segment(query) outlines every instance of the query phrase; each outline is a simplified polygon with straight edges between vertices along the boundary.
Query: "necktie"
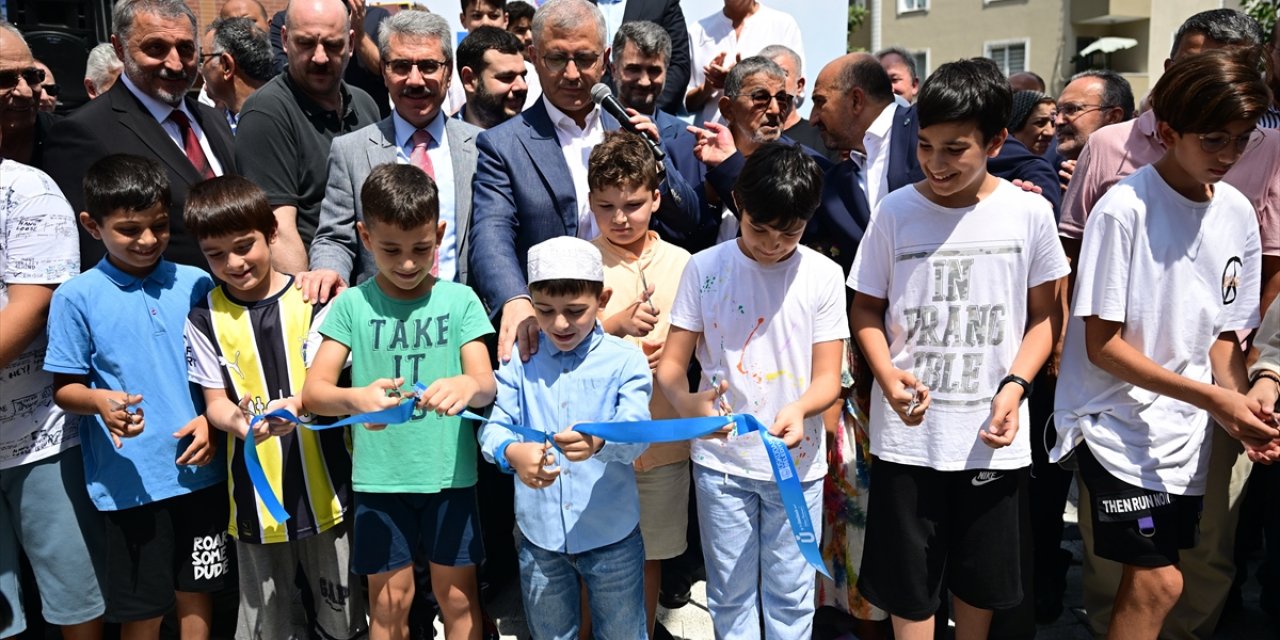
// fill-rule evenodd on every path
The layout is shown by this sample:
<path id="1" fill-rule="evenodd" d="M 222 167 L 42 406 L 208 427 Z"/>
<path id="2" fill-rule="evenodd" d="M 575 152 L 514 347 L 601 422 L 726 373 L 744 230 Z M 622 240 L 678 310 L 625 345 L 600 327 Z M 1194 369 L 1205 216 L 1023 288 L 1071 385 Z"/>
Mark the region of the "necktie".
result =
<path id="1" fill-rule="evenodd" d="M 185 154 L 197 172 L 206 180 L 217 176 L 212 169 L 186 114 L 180 110 L 175 109 L 168 118 L 178 126 L 183 140 L 183 146 Z"/>
<path id="2" fill-rule="evenodd" d="M 427 151 L 432 139 L 431 134 L 425 130 L 419 129 L 411 136 L 412 151 L 410 158 L 410 163 L 424 171 L 434 181 L 435 177 L 433 165 Z M 439 271 L 439 261 L 441 247 L 437 246 L 431 271 L 432 276 L 437 276 Z"/>
<path id="3" fill-rule="evenodd" d="M 410 139 L 412 144 L 412 151 L 410 159 L 411 163 L 422 170 L 434 180 L 435 177 L 433 165 L 427 152 L 429 144 L 433 141 L 430 133 L 425 130 L 420 129 L 415 132 Z"/>

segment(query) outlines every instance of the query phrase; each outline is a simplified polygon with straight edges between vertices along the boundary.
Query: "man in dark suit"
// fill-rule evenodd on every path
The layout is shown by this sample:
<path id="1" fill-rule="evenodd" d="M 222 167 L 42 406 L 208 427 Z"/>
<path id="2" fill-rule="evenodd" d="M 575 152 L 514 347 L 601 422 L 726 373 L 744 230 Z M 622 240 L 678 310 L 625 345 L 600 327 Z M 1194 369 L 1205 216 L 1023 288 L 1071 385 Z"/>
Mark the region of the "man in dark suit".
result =
<path id="1" fill-rule="evenodd" d="M 77 212 L 85 209 L 82 181 L 90 164 L 112 153 L 127 153 L 152 158 L 164 165 L 170 182 L 173 202 L 170 212 L 171 239 L 165 256 L 176 262 L 206 268 L 206 262 L 195 240 L 184 231 L 183 210 L 189 186 L 211 177 L 236 172 L 231 131 L 220 113 L 185 96 L 196 78 L 198 57 L 195 13 L 181 0 L 157 0 L 140 9 L 130 3 L 117 4 L 112 16 L 115 32 L 110 39 L 125 67 L 119 81 L 106 93 L 53 126 L 45 149 L 45 166 Z M 82 232 L 81 255 L 84 268 L 92 267 L 105 253 L 102 245 Z"/>
<path id="2" fill-rule="evenodd" d="M 823 222 L 818 232 L 832 238 L 841 253 L 834 258 L 848 271 L 876 203 L 888 193 L 923 179 L 916 154 L 918 135 L 914 108 L 895 104 L 891 81 L 877 59 L 867 54 L 851 54 L 836 59 L 823 68 L 814 85 L 810 121 L 820 131 L 827 148 L 849 153 L 849 157 L 828 171 L 821 210 Z"/>
<path id="3" fill-rule="evenodd" d="M 686 219 L 679 215 L 682 206 L 671 199 L 662 200 L 658 214 L 652 220 L 652 225 L 664 239 L 678 244 L 692 253 L 710 246 L 705 237 L 712 234 L 718 221 L 717 212 L 707 208 L 703 186 L 707 168 L 694 154 L 695 137 L 690 133 L 684 121 L 658 108 L 659 100 L 670 76 L 667 63 L 671 56 L 671 39 L 661 26 L 649 21 L 623 23 L 615 35 L 611 52 L 611 70 L 617 83 L 617 98 L 621 104 L 651 118 L 659 130 L 664 150 L 676 169 L 699 196 L 697 205 L 700 216 L 696 219 Z M 676 220 L 689 226 L 676 230 L 665 228 L 664 220 Z"/>
<path id="4" fill-rule="evenodd" d="M 602 76 L 605 65 L 604 20 L 598 8 L 584 0 L 550 0 L 539 9 L 534 21 L 532 57 L 543 92 L 542 99 L 518 116 L 479 135 L 477 142 L 478 159 L 474 188 L 469 264 L 471 279 L 491 313 L 501 313 L 498 350 L 500 360 L 509 360 L 513 344 L 518 342 L 521 349 L 536 349 L 537 327 L 526 284 L 527 249 L 543 240 L 564 235 L 594 238 L 594 219 L 587 205 L 586 165 L 591 148 L 603 138 L 603 131 L 620 128 L 618 122 L 591 102 L 590 89 Z M 663 196 L 684 204 L 680 216 L 687 220 L 696 218 L 696 195 L 667 158 L 664 164 L 668 175 L 661 188 Z M 655 140 L 660 139 L 655 125 L 641 115 L 631 120 Z M 664 222 L 673 229 L 682 225 L 669 215 Z"/>
<path id="5" fill-rule="evenodd" d="M 0 142 L 0 157 L 44 169 L 43 149 L 51 126 L 59 118 L 53 114 L 36 108 L 42 101 L 44 73 L 38 68 L 22 33 L 10 23 L 0 18 L 0 75 L 7 76 L 0 84 L 0 128 L 3 132 L 3 138 Z"/>
<path id="6" fill-rule="evenodd" d="M 666 58 L 667 79 L 657 102 L 657 109 L 672 114 L 677 114 L 682 110 L 685 92 L 690 79 L 691 56 L 688 31 L 680 0 L 591 0 L 598 5 L 608 6 L 624 2 L 621 25 L 642 20 L 655 23 L 665 30 L 671 40 L 671 52 Z M 605 80 L 609 84 L 616 86 L 617 77 L 606 74 L 613 81 Z"/>

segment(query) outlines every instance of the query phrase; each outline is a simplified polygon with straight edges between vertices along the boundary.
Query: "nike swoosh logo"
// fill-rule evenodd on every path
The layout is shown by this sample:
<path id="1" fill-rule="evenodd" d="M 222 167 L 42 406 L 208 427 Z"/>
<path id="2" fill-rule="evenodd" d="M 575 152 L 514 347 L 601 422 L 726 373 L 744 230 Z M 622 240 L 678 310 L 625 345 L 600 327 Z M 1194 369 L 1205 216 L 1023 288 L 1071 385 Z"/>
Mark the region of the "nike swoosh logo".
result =
<path id="1" fill-rule="evenodd" d="M 976 487 L 985 485 L 1000 479 L 1003 477 L 999 474 L 994 474 L 988 475 L 981 474 L 974 476 L 971 480 L 971 484 Z"/>

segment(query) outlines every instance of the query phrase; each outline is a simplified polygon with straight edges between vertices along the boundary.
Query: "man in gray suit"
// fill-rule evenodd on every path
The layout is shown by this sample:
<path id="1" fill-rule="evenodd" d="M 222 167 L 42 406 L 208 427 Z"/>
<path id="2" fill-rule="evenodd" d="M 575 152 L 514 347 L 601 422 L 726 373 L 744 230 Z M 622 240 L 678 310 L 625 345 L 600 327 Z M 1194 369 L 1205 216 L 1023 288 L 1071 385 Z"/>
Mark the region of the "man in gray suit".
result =
<path id="1" fill-rule="evenodd" d="M 363 220 L 360 193 L 364 181 L 376 165 L 399 162 L 419 166 L 436 180 L 440 195 L 440 219 L 445 225 L 445 235 L 440 245 L 437 275 L 445 280 L 468 281 L 466 241 L 471 212 L 472 180 L 476 165 L 475 139 L 480 129 L 463 121 L 446 117 L 441 108 L 452 77 L 453 58 L 452 35 L 448 22 L 439 16 L 422 11 L 402 11 L 380 25 L 378 39 L 383 75 L 394 109 L 391 117 L 333 140 L 328 161 L 328 179 L 317 232 L 309 254 L 312 271 L 298 279 L 309 300 L 325 301 L 335 292 L 373 276 L 377 272 L 372 255 L 358 240 L 357 224 Z"/>

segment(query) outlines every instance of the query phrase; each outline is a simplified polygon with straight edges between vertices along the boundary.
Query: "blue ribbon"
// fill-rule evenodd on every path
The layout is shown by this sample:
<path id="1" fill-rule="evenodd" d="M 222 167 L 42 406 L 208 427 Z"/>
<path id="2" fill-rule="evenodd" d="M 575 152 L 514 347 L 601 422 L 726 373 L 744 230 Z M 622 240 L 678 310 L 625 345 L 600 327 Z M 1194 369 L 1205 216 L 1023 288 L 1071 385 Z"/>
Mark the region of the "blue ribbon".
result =
<path id="1" fill-rule="evenodd" d="M 705 436 L 733 424 L 737 435 L 759 432 L 797 545 L 806 561 L 818 572 L 830 578 L 818 546 L 819 539 L 809 513 L 794 463 L 784 442 L 771 434 L 759 420 L 749 413 L 721 416 L 623 422 L 593 422 L 574 424 L 573 429 L 608 441 L 635 443 L 656 443 L 684 441 Z M 315 431 L 360 424 L 399 424 L 409 421 L 415 408 L 416 395 L 391 408 L 352 416 L 330 424 L 316 425 L 302 422 L 297 416 L 283 409 L 256 416 L 250 421 L 250 428 L 267 418 L 280 418 Z M 289 515 L 271 488 L 257 455 L 256 442 L 250 432 L 243 442 L 244 460 L 249 477 L 265 507 L 277 522 L 285 523 Z M 507 428 L 530 442 L 552 442 L 552 434 L 525 426 L 489 419 L 465 410 L 458 415 L 463 418 L 492 423 Z M 419 382 L 414 387 L 416 394 L 425 391 L 426 386 Z"/>
<path id="2" fill-rule="evenodd" d="M 358 424 L 397 424 L 409 421 L 415 408 L 416 395 L 408 398 L 394 407 L 382 410 L 355 415 L 329 424 L 313 424 L 304 422 L 297 416 L 288 410 L 280 409 L 254 416 L 249 423 L 250 433 L 244 438 L 242 447 L 246 470 L 255 489 L 264 506 L 276 522 L 283 523 L 290 517 L 269 483 L 256 450 L 256 440 L 253 436 L 251 429 L 263 420 L 270 418 L 282 419 L 314 431 L 337 428 Z M 420 393 L 427 388 L 418 382 L 415 386 L 415 392 Z"/>
<path id="3" fill-rule="evenodd" d="M 576 424 L 571 429 L 614 442 L 645 443 L 677 442 L 701 437 L 733 424 L 737 435 L 758 432 L 772 468 L 773 477 L 779 490 L 796 543 L 806 561 L 818 572 L 830 578 L 818 545 L 819 540 L 806 503 L 794 463 L 784 442 L 770 433 L 758 419 L 748 413 L 723 416 L 624 422 L 593 422 Z M 551 442 L 551 434 L 524 426 L 488 419 L 468 411 L 459 414 L 465 418 L 492 423 L 506 428 L 521 436 L 525 441 L 540 442 Z"/>

